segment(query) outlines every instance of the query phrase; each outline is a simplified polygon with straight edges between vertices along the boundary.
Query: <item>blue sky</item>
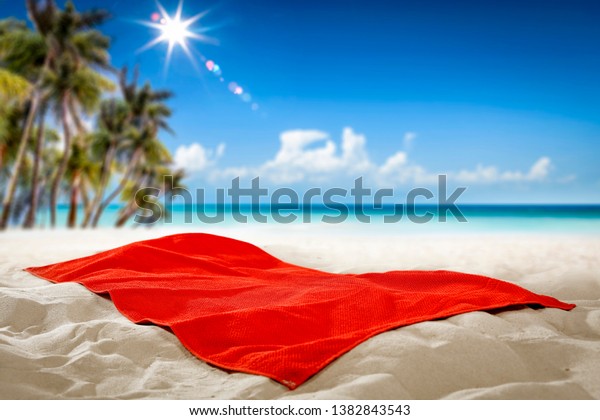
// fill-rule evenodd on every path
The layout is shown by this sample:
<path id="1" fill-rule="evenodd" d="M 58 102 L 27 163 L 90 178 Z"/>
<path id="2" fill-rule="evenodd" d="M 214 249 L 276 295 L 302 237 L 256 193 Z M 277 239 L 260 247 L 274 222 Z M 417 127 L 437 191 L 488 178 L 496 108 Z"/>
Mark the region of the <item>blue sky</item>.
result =
<path id="1" fill-rule="evenodd" d="M 309 186 L 345 185 L 362 174 L 374 186 L 391 186 L 400 190 L 430 185 L 436 174 L 447 174 L 452 184 L 468 186 L 463 202 L 600 202 L 600 24 L 600 3 L 596 1 L 504 1 L 304 0 L 274 1 L 260 0 L 184 1 L 184 17 L 210 10 L 192 29 L 208 28 L 207 34 L 219 40 L 217 45 L 191 41 L 200 69 L 196 69 L 177 47 L 169 68 L 165 73 L 166 44 L 141 53 L 135 52 L 159 33 L 134 22 L 149 19 L 157 9 L 155 1 L 76 1 L 78 8 L 100 6 L 109 9 L 115 16 L 103 29 L 115 39 L 111 51 L 115 66 L 139 64 L 143 78 L 175 92 L 173 125 L 177 136 L 163 135 L 179 166 L 189 169 L 188 186 L 225 186 L 234 175 L 250 178 L 259 174 L 267 184 L 303 189 Z M 0 0 L 0 15 L 25 17 L 23 3 Z M 229 82 L 236 82 L 252 95 L 252 101 L 245 102 L 228 90 Z M 223 72 L 224 82 L 207 70 L 200 56 L 218 63 Z M 178 0 L 163 0 L 166 11 L 174 13 Z"/>

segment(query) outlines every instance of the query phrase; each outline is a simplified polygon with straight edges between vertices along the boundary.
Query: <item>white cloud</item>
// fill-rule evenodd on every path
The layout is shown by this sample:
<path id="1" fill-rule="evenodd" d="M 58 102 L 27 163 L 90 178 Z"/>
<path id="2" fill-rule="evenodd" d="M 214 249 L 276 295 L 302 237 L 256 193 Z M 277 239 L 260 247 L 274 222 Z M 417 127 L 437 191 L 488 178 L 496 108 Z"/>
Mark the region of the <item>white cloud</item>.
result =
<path id="1" fill-rule="evenodd" d="M 258 167 L 251 168 L 247 167 L 229 168 L 219 171 L 219 177 L 224 178 L 239 176 L 259 176 L 277 184 L 293 183 L 304 181 L 320 182 L 338 176 L 355 174 L 359 175 L 370 170 L 371 164 L 365 148 L 366 139 L 363 135 L 357 134 L 350 128 L 344 128 L 342 136 L 341 150 L 326 132 L 315 130 L 292 130 L 283 132 L 280 136 L 280 148 L 274 157 Z"/>
<path id="2" fill-rule="evenodd" d="M 178 169 L 182 169 L 189 173 L 202 172 L 214 166 L 219 158 L 224 154 L 225 148 L 225 144 L 222 143 L 218 145 L 216 151 L 209 149 L 207 149 L 199 143 L 191 143 L 193 144 L 179 146 L 176 150 L 174 158 L 174 166 Z"/>
<path id="3" fill-rule="evenodd" d="M 531 168 L 527 178 L 534 180 L 540 180 L 545 179 L 548 175 L 551 168 L 551 162 L 550 158 L 546 157 L 541 157 Z"/>
<path id="4" fill-rule="evenodd" d="M 389 156 L 380 164 L 372 161 L 368 155 L 366 137 L 349 127 L 343 129 L 341 143 L 336 143 L 327 133 L 317 130 L 291 130 L 281 133 L 279 149 L 272 158 L 257 166 L 225 167 L 217 167 L 217 160 L 225 153 L 225 145 L 221 144 L 213 151 L 205 148 L 199 143 L 179 147 L 175 154 L 176 166 L 183 168 L 190 172 L 202 172 L 207 179 L 215 183 L 227 182 L 236 177 L 248 179 L 259 176 L 264 180 L 276 185 L 332 182 L 351 180 L 355 177 L 361 176 L 379 186 L 411 185 L 431 185 L 437 182 L 438 173 L 428 171 L 425 167 L 410 161 L 408 151 L 398 151 Z M 494 166 L 477 165 L 474 169 L 457 169 L 444 171 L 450 181 L 466 184 L 484 184 L 514 182 L 537 182 L 547 179 L 552 168 L 552 163 L 550 157 L 542 156 L 526 171 L 512 170 L 501 170 Z M 417 135 L 413 132 L 405 132 L 404 137 L 405 146 L 414 141 Z"/>
<path id="5" fill-rule="evenodd" d="M 475 170 L 468 170 L 464 169 L 459 171 L 453 178 L 460 182 L 465 183 L 494 182 L 500 180 L 500 175 L 498 170 L 495 166 L 490 166 L 486 167 L 480 164 L 478 164 Z M 507 172 L 505 175 L 509 173 Z"/>
<path id="6" fill-rule="evenodd" d="M 529 171 L 525 173 L 521 171 L 506 171 L 502 172 L 494 166 L 488 166 L 478 165 L 476 169 L 472 171 L 468 170 L 462 170 L 452 177 L 457 181 L 465 183 L 491 183 L 504 181 L 509 182 L 538 181 L 542 181 L 548 177 L 551 167 L 551 159 L 544 156 L 538 159 L 531 167 Z"/>
<path id="7" fill-rule="evenodd" d="M 404 152 L 397 152 L 397 153 L 389 157 L 383 165 L 381 166 L 380 171 L 382 174 L 386 175 L 403 170 L 407 162 L 407 154 Z"/>
<path id="8" fill-rule="evenodd" d="M 226 146 L 224 143 L 220 143 L 217 147 L 215 154 L 216 158 L 219 158 L 223 156 L 225 152 L 226 148 Z"/>
<path id="9" fill-rule="evenodd" d="M 411 148 L 414 141 L 417 137 L 417 133 L 413 132 L 406 132 L 403 137 L 404 147 L 407 151 Z"/>
<path id="10" fill-rule="evenodd" d="M 283 132 L 280 137 L 280 148 L 274 159 L 268 161 L 262 166 L 263 172 L 273 172 L 282 174 L 288 179 L 292 173 L 301 180 L 306 173 L 332 172 L 339 169 L 339 161 L 336 156 L 336 146 L 334 142 L 330 140 L 327 134 L 319 131 L 311 130 L 308 131 L 297 130 Z M 319 147 L 308 147 L 315 144 Z"/>
<path id="11" fill-rule="evenodd" d="M 437 183 L 438 174 L 429 172 L 422 166 L 414 164 L 408 162 L 407 154 L 403 152 L 397 152 L 396 154 L 387 159 L 383 165 L 377 168 L 375 179 L 378 185 L 385 186 L 392 186 L 400 184 L 410 184 L 427 185 Z"/>

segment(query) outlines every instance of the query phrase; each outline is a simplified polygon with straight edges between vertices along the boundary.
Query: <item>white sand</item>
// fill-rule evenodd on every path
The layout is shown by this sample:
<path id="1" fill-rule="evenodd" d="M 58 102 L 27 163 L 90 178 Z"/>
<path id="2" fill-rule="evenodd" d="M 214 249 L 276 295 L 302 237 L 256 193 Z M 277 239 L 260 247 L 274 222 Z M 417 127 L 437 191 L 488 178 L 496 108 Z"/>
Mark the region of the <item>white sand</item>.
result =
<path id="1" fill-rule="evenodd" d="M 122 316 L 107 299 L 94 294 L 78 284 L 52 284 L 22 271 L 24 267 L 53 263 L 90 254 L 134 241 L 171 233 L 157 230 L 24 232 L 12 231 L 0 235 L 0 397 L 13 399 L 64 398 L 96 398 L 245 399 L 262 398 L 326 399 L 551 398 L 600 398 L 600 239 L 592 236 L 409 236 L 346 232 L 341 227 L 325 230 L 301 227 L 217 229 L 213 232 L 250 241 L 289 262 L 334 272 L 383 271 L 393 269 L 449 269 L 497 277 L 578 305 L 573 311 L 525 309 L 494 314 L 477 312 L 405 327 L 376 336 L 350 351 L 293 392 L 281 385 L 263 377 L 237 373 L 230 374 L 210 366 L 191 355 L 172 334 L 156 326 L 135 325 Z"/>

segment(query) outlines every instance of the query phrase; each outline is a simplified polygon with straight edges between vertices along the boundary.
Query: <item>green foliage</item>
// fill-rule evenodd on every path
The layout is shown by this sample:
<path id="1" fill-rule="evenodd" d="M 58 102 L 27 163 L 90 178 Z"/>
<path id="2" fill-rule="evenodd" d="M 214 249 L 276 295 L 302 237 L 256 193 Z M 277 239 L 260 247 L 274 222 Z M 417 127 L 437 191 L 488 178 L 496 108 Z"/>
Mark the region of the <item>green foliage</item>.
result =
<path id="1" fill-rule="evenodd" d="M 173 96 L 169 90 L 154 90 L 150 83 L 139 85 L 137 70 L 129 81 L 126 68 L 122 71 L 118 83 L 121 95 L 106 98 L 107 93 L 115 92 L 117 85 L 111 78 L 113 70 L 109 56 L 110 38 L 96 28 L 110 17 L 104 10 L 78 11 L 73 2 L 68 1 L 62 10 L 52 1 L 25 0 L 33 29 L 25 22 L 12 18 L 0 20 L 0 174 L 9 172 L 11 162 L 21 159 L 16 198 L 21 200 L 34 194 L 23 193 L 43 186 L 42 196 L 48 194 L 53 183 L 60 186 L 60 191 L 81 200 L 80 194 L 93 194 L 83 200 L 91 206 L 85 212 L 98 217 L 112 198 L 120 197 L 125 204 L 118 220 L 126 222 L 134 206 L 135 192 L 140 189 L 162 188 L 163 175 L 171 174 L 172 156 L 159 138 L 161 131 L 173 132 L 167 121 L 173 113 L 166 102 Z M 41 153 L 35 148 L 40 128 L 36 125 L 53 117 L 60 128 L 65 123 L 70 129 L 70 148 L 57 146 L 66 136 L 50 128 L 44 128 Z M 28 139 L 22 139 L 23 127 L 32 108 L 31 124 Z M 84 115 L 93 119 L 94 129 L 85 126 Z M 116 190 L 106 195 L 111 179 L 117 183 Z M 184 175 L 181 171 L 172 175 L 179 185 Z M 37 162 L 40 176 L 34 180 L 32 170 Z M 19 202 L 14 207 L 19 209 L 28 208 L 27 203 Z M 82 193 L 73 185 L 80 181 Z M 44 110 L 41 117 L 36 106 Z"/>
<path id="2" fill-rule="evenodd" d="M 53 99 L 57 115 L 61 113 L 65 98 L 74 102 L 87 114 L 93 113 L 97 108 L 105 92 L 114 91 L 115 87 L 114 83 L 99 73 L 88 67 L 80 67 L 68 56 L 63 56 L 57 63 L 56 67 L 48 71 L 44 80 L 44 86 L 47 90 L 47 94 L 49 98 Z"/>
<path id="3" fill-rule="evenodd" d="M 0 101 L 4 104 L 11 101 L 22 102 L 28 98 L 31 92 L 31 85 L 26 79 L 5 69 L 0 68 Z"/>
<path id="4" fill-rule="evenodd" d="M 3 67 L 10 72 L 24 77 L 31 80 L 36 77 L 41 68 L 47 53 L 47 48 L 43 37 L 38 33 L 31 31 L 24 22 L 10 18 L 8 19 L 0 20 L 0 67 Z"/>
<path id="5" fill-rule="evenodd" d="M 22 104 L 5 102 L 0 105 L 0 150 L 2 153 L 2 160 L 3 165 L 12 162 L 16 155 L 22 130 L 22 123 L 21 123 L 25 113 L 25 108 Z"/>

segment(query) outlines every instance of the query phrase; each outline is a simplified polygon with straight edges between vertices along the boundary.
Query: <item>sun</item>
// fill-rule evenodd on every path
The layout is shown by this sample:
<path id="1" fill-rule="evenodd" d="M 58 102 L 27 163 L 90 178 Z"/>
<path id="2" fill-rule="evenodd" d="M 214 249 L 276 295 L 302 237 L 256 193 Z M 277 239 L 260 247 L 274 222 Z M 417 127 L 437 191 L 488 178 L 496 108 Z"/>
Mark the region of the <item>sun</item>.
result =
<path id="1" fill-rule="evenodd" d="M 160 38 L 167 40 L 171 44 L 178 44 L 181 46 L 185 46 L 187 38 L 193 35 L 193 33 L 187 30 L 189 25 L 179 19 L 171 19 L 173 20 L 168 20 L 163 24 L 161 28 L 162 34 Z"/>
<path id="2" fill-rule="evenodd" d="M 161 4 L 157 0 L 157 5 L 160 13 L 152 13 L 152 22 L 141 21 L 140 23 L 146 26 L 159 30 L 160 35 L 138 50 L 138 52 L 144 51 L 158 44 L 166 42 L 168 45 L 165 65 L 165 69 L 168 68 L 174 48 L 177 46 L 181 47 L 195 66 L 196 64 L 188 43 L 189 38 L 194 39 L 209 43 L 217 43 L 214 39 L 202 34 L 209 29 L 203 26 L 192 31 L 191 26 L 208 13 L 208 11 L 202 12 L 190 18 L 183 20 L 182 18 L 183 0 L 180 0 L 177 10 L 174 16 L 170 16 Z"/>

